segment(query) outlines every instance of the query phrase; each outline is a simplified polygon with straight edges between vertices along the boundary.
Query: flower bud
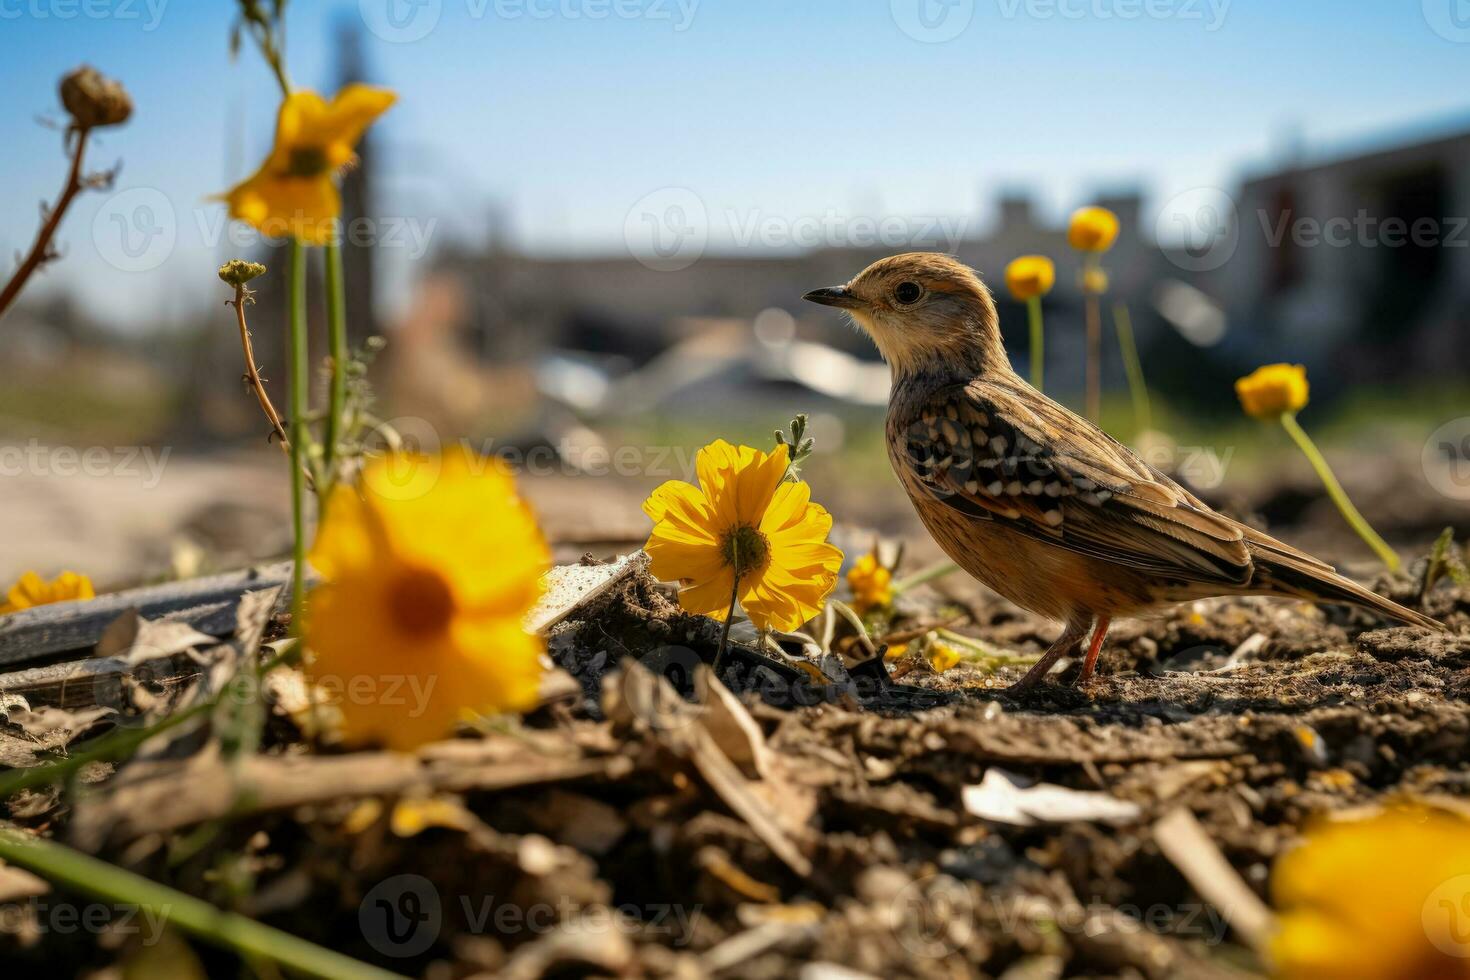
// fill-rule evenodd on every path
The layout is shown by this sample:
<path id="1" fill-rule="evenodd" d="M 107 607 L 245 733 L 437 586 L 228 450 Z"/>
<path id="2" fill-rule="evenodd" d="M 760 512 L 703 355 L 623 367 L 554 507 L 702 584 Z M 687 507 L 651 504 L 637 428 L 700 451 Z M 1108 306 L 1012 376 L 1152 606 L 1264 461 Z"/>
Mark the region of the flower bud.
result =
<path id="1" fill-rule="evenodd" d="M 72 118 L 75 129 L 84 129 L 121 124 L 129 118 L 132 112 L 132 100 L 120 82 L 107 78 L 89 66 L 84 65 L 63 77 L 60 86 L 60 95 L 63 105 Z"/>
<path id="2" fill-rule="evenodd" d="M 267 270 L 266 265 L 241 259 L 233 259 L 220 266 L 218 270 L 218 275 L 225 283 L 239 287 L 264 274 Z"/>

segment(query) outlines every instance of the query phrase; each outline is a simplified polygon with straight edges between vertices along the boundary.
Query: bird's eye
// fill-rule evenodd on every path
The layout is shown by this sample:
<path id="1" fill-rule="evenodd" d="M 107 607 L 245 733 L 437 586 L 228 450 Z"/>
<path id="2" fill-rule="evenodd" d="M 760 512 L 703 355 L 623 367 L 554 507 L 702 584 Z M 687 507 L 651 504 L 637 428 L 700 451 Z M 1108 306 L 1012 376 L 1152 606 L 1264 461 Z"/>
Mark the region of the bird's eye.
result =
<path id="1" fill-rule="evenodd" d="M 895 298 L 900 304 L 907 305 L 916 302 L 922 294 L 922 287 L 917 283 L 910 281 L 903 281 L 895 289 L 894 294 Z"/>

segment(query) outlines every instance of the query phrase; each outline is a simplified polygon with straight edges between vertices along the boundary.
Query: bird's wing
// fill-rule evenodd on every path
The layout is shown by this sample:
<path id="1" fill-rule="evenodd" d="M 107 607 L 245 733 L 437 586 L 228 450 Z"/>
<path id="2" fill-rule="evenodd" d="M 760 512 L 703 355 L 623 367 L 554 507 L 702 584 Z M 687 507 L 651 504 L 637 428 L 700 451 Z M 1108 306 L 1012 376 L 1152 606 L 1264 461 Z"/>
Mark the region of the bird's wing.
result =
<path id="1" fill-rule="evenodd" d="M 978 519 L 993 520 L 1052 545 L 1175 581 L 1241 586 L 1251 579 L 1252 559 L 1243 526 L 1215 512 L 1090 423 L 1033 392 L 985 381 L 943 388 L 901 420 L 899 463 L 936 501 Z"/>

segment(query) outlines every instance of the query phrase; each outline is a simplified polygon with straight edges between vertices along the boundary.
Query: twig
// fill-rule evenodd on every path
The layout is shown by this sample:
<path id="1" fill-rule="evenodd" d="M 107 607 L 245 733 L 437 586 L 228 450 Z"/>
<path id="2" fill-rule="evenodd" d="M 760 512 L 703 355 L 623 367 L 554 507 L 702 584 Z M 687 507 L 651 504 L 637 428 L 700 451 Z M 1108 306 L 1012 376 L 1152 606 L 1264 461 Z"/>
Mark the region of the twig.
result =
<path id="1" fill-rule="evenodd" d="M 25 282 L 42 264 L 55 258 L 56 254 L 51 248 L 51 242 L 65 212 L 75 197 L 84 187 L 102 184 L 108 179 L 106 175 L 93 178 L 83 178 L 82 169 L 89 128 L 76 128 L 75 132 L 75 144 L 66 183 L 55 205 L 49 210 L 30 251 L 0 294 L 0 316 L 2 316 L 18 295 Z"/>
<path id="2" fill-rule="evenodd" d="M 1254 950 L 1263 951 L 1275 925 L 1272 913 L 1223 856 L 1215 843 L 1189 810 L 1177 807 L 1154 824 L 1153 835 L 1160 850 L 1193 887 L 1198 894 L 1217 909 Z"/>
<path id="3" fill-rule="evenodd" d="M 247 326 L 244 308 L 245 304 L 253 302 L 252 293 L 245 285 L 235 285 L 235 300 L 226 302 L 235 308 L 245 362 L 245 381 L 255 395 L 272 428 L 273 432 L 283 451 L 289 457 L 291 453 L 289 436 L 279 415 L 269 398 L 254 355 L 250 332 Z"/>

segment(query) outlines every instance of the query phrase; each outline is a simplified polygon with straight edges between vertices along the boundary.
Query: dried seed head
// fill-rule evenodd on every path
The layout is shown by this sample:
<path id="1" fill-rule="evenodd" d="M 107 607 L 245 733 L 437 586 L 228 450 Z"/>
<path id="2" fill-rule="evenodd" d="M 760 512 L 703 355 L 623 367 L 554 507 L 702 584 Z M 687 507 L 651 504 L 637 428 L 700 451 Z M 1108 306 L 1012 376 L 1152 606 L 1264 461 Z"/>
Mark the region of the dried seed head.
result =
<path id="1" fill-rule="evenodd" d="M 60 95 L 63 105 L 72 118 L 75 128 L 84 130 L 99 126 L 119 125 L 129 118 L 133 109 L 131 98 L 120 82 L 107 78 L 91 67 L 84 65 L 63 77 L 60 86 Z"/>
<path id="2" fill-rule="evenodd" d="M 264 274 L 267 270 L 265 265 L 241 259 L 233 259 L 220 266 L 218 270 L 218 275 L 225 283 L 235 286 L 242 286 L 252 280 Z"/>

